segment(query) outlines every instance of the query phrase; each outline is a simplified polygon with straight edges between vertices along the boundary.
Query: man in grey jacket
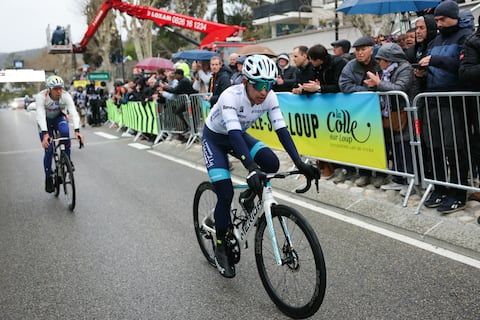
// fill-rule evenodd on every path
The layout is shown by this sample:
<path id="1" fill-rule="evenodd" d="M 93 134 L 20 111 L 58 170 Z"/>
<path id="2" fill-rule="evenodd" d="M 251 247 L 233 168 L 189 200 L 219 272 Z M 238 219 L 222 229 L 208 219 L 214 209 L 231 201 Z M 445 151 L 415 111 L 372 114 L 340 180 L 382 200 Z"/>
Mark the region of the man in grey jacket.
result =
<path id="1" fill-rule="evenodd" d="M 343 69 L 339 79 L 339 86 L 342 93 L 352 93 L 362 91 L 368 91 L 369 89 L 368 85 L 364 82 L 368 77 L 367 72 L 381 75 L 382 71 L 377 61 L 373 57 L 374 47 L 375 45 L 371 37 L 363 36 L 355 41 L 353 45 L 355 49 L 355 54 L 356 58 L 348 62 Z M 385 175 L 379 174 L 372 179 L 370 179 L 372 172 L 369 170 L 363 169 L 359 169 L 359 177 L 355 180 L 355 184 L 360 187 L 368 185 L 371 181 L 377 188 L 384 184 Z M 344 168 L 348 171 L 350 168 Z"/>

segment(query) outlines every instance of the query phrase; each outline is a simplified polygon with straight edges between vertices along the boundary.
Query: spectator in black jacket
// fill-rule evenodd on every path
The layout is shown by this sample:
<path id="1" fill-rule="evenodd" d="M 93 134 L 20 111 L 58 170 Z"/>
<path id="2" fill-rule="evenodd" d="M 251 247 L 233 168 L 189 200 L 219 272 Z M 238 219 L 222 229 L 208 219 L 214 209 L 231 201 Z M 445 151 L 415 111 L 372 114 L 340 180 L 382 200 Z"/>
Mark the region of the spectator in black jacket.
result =
<path id="1" fill-rule="evenodd" d="M 297 83 L 292 90 L 292 93 L 297 94 L 302 94 L 303 92 L 302 88 L 300 85 L 316 79 L 315 71 L 313 66 L 309 60 L 307 55 L 308 47 L 304 46 L 298 46 L 294 48 L 293 55 L 293 59 L 295 64 L 298 69 L 297 76 Z"/>
<path id="2" fill-rule="evenodd" d="M 311 80 L 306 83 L 301 84 L 300 86 L 303 92 L 312 93 L 338 93 L 340 90 L 338 83 L 339 78 L 342 71 L 347 62 L 342 57 L 330 55 L 325 47 L 319 44 L 320 45 L 315 45 L 309 48 L 307 52 L 308 57 L 315 70 L 318 70 L 315 80 Z M 323 161 L 317 161 L 317 165 L 321 171 L 324 178 L 329 179 L 333 177 L 334 175 L 335 166 L 331 163 Z"/>
<path id="3" fill-rule="evenodd" d="M 210 80 L 208 92 L 211 94 L 204 97 L 205 100 L 209 101 L 212 107 L 217 101 L 221 93 L 227 88 L 232 85 L 230 79 L 232 74 L 230 68 L 223 66 L 222 58 L 218 56 L 215 56 L 210 59 L 210 67 L 212 74 Z"/>
<path id="4" fill-rule="evenodd" d="M 281 53 L 277 58 L 277 66 L 279 73 L 276 84 L 273 86 L 273 90 L 277 92 L 291 92 L 294 86 L 297 82 L 297 69 L 290 65 L 290 56 L 286 53 Z"/>
<path id="5" fill-rule="evenodd" d="M 181 69 L 177 69 L 173 72 L 175 76 L 178 81 L 178 83 L 175 87 L 171 87 L 167 85 L 161 85 L 162 89 L 158 90 L 160 94 L 164 91 L 172 93 L 178 95 L 185 94 L 190 95 L 198 92 L 192 88 L 192 82 L 184 76 L 184 71 Z M 182 114 L 186 111 L 186 105 L 182 104 L 182 105 L 178 106 L 174 112 L 183 124 L 185 129 L 183 131 L 187 132 L 189 127 L 188 123 Z"/>
<path id="6" fill-rule="evenodd" d="M 480 82 L 478 81 L 480 78 L 480 24 L 475 33 L 468 38 L 464 43 L 463 59 L 461 62 L 459 69 L 459 78 L 460 82 L 470 84 L 469 89 L 473 91 L 480 91 Z M 468 113 L 467 118 L 470 130 L 469 131 L 472 154 L 472 164 L 478 176 L 480 173 L 480 128 L 479 119 L 480 107 L 476 99 L 472 99 L 466 104 L 470 107 L 467 110 Z M 476 192 L 469 195 L 468 199 L 478 201 L 480 202 L 480 192 Z"/>

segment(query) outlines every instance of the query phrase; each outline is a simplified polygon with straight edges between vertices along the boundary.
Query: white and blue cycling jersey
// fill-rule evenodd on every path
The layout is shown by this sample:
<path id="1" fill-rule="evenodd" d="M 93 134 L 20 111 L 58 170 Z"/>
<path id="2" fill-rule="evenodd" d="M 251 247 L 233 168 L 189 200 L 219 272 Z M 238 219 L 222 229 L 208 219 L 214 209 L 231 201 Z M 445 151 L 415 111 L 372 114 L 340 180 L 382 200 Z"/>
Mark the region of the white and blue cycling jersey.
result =
<path id="1" fill-rule="evenodd" d="M 252 105 L 247 96 L 245 87 L 242 83 L 228 88 L 220 95 L 219 99 L 210 112 L 206 120 L 206 126 L 212 131 L 216 133 L 227 135 L 230 130 L 237 130 L 246 131 L 254 122 L 266 112 L 268 112 L 269 117 L 275 131 L 286 126 L 283 116 L 281 112 L 276 94 L 272 91 L 270 91 L 263 103 L 258 105 Z"/>

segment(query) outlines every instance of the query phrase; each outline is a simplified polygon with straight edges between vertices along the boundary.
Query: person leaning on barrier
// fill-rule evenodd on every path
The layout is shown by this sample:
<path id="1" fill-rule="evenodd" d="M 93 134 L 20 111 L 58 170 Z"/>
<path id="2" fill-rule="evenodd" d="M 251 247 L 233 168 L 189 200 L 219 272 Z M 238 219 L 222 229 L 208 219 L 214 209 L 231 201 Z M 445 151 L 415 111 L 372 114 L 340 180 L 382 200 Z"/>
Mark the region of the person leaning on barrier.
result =
<path id="1" fill-rule="evenodd" d="M 339 84 L 340 90 L 344 93 L 352 93 L 371 90 L 364 81 L 368 78 L 367 73 L 368 72 L 381 75 L 382 71 L 380 66 L 373 56 L 375 44 L 370 36 L 363 36 L 356 40 L 353 45 L 355 49 L 355 59 L 349 61 L 343 69 L 339 79 Z M 385 179 L 386 175 L 382 173 L 377 173 L 376 177 L 372 177 L 372 171 L 365 169 L 359 169 L 359 177 L 355 180 L 355 184 L 360 187 L 366 186 L 371 182 L 374 186 L 378 188 L 385 183 Z"/>
<path id="2" fill-rule="evenodd" d="M 409 141 L 408 126 L 401 122 L 401 116 L 399 119 L 399 114 L 405 106 L 406 102 L 403 101 L 402 97 L 392 96 L 393 97 L 380 96 L 382 120 L 385 118 L 384 133 L 387 155 L 392 154 L 393 170 L 408 173 L 413 173 L 413 164 L 411 151 Z M 373 90 L 383 92 L 394 91 L 402 91 L 408 94 L 411 89 L 413 81 L 413 68 L 407 60 L 403 50 L 397 43 L 384 43 L 375 56 L 382 70 L 381 76 L 377 73 L 367 72 L 368 79 L 363 81 Z M 400 176 L 393 176 L 391 182 L 381 186 L 381 190 L 398 190 L 407 189 L 407 180 Z M 393 111 L 397 116 L 392 116 Z"/>
<path id="3" fill-rule="evenodd" d="M 459 80 L 463 83 L 469 84 L 469 90 L 480 92 L 480 24 L 475 33 L 465 40 L 463 48 L 463 57 L 459 69 Z M 476 99 L 470 99 L 468 105 L 469 105 L 467 119 L 469 122 L 469 129 L 472 157 L 472 166 L 476 169 L 477 179 L 480 174 L 480 125 L 479 121 L 480 111 L 480 107 Z M 471 200 L 480 201 L 480 192 L 474 192 L 467 197 Z"/>
<path id="4" fill-rule="evenodd" d="M 302 89 L 300 85 L 304 83 L 308 83 L 311 80 L 316 80 L 316 73 L 312 64 L 309 60 L 307 52 L 308 52 L 308 46 L 298 46 L 294 48 L 293 55 L 293 60 L 296 67 L 298 69 L 296 78 L 297 80 L 295 85 L 293 86 L 292 93 L 297 94 L 301 94 L 303 93 Z"/>
<path id="5" fill-rule="evenodd" d="M 161 93 L 164 91 L 172 93 L 178 96 L 179 95 L 184 94 L 188 95 L 198 93 L 192 86 L 192 82 L 184 76 L 184 71 L 181 69 L 175 69 L 174 74 L 177 81 L 178 79 L 178 83 L 176 87 L 162 86 L 162 90 L 158 91 Z M 186 110 L 186 104 L 182 104 L 176 108 L 174 112 L 175 114 L 183 124 L 185 129 L 185 132 L 188 131 L 189 125 L 185 118 L 183 114 Z"/>
<path id="6" fill-rule="evenodd" d="M 330 55 L 327 50 L 323 45 L 318 44 L 309 48 L 307 52 L 308 57 L 315 70 L 318 70 L 316 79 L 300 85 L 302 92 L 309 93 L 336 93 L 340 92 L 338 81 L 341 73 L 347 62 L 341 57 Z M 322 173 L 322 177 L 326 179 L 331 179 L 335 174 L 335 166 L 331 163 L 323 161 L 317 160 L 317 165 Z"/>
<path id="7" fill-rule="evenodd" d="M 461 97 L 433 97 L 427 99 L 427 108 L 429 123 L 423 123 L 421 131 L 424 136 L 423 140 L 432 151 L 424 155 L 424 160 L 433 164 L 433 175 L 428 176 L 442 182 L 447 181 L 447 175 L 446 168 L 449 168 L 449 182 L 458 184 L 467 185 L 468 167 L 468 157 L 466 151 L 466 130 Z M 419 61 L 419 65 L 425 70 L 416 71 L 415 76 L 424 78 L 424 87 L 426 92 L 441 92 L 458 91 L 464 89 L 464 85 L 459 82 L 458 73 L 463 45 L 466 38 L 472 34 L 471 28 L 460 28 L 459 23 L 459 8 L 457 3 L 450 0 L 442 1 L 436 8 L 434 14 L 439 33 L 429 44 L 427 55 Z M 464 209 L 466 201 L 466 190 L 451 188 L 440 185 L 435 185 L 435 190 L 425 202 L 425 206 L 429 208 L 436 208 L 441 213 L 449 213 Z M 429 153 L 433 153 L 433 159 L 428 158 Z"/>
<path id="8" fill-rule="evenodd" d="M 320 174 L 317 168 L 303 162 L 291 137 L 282 114 L 276 94 L 272 89 L 278 74 L 274 61 L 263 55 L 251 55 L 246 58 L 243 69 L 244 80 L 242 84 L 231 86 L 223 92 L 207 117 L 203 131 L 202 142 L 204 158 L 206 167 L 217 196 L 217 201 L 214 212 L 216 235 L 215 261 L 218 270 L 224 277 L 231 278 L 235 277 L 235 267 L 228 257 L 226 250 L 226 234 L 231 223 L 230 208 L 234 193 L 228 162 L 228 153 L 239 159 L 248 171 L 247 181 L 250 194 L 254 193 L 259 194 L 263 189 L 262 183 L 266 173 L 273 173 L 278 171 L 280 165 L 279 160 L 275 153 L 262 142 L 249 135 L 246 130 L 266 112 L 282 145 L 299 170 L 309 178 L 318 178 Z"/>

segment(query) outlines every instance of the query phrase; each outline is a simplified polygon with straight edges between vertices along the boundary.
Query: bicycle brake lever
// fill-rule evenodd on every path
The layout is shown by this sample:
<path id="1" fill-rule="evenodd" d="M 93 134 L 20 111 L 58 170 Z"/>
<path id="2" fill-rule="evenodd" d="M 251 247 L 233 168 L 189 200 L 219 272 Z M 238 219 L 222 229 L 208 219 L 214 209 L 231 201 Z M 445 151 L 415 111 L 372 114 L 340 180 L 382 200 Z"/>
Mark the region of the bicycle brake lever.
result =
<path id="1" fill-rule="evenodd" d="M 307 178 L 307 182 L 306 186 L 302 189 L 298 189 L 294 191 L 297 193 L 304 193 L 308 191 L 310 189 L 311 185 L 311 181 L 312 179 Z"/>

